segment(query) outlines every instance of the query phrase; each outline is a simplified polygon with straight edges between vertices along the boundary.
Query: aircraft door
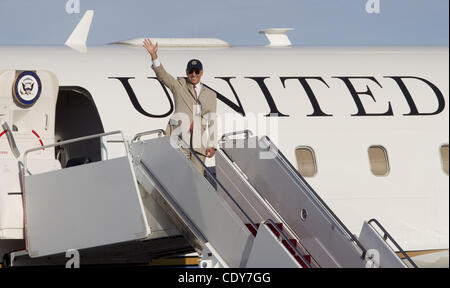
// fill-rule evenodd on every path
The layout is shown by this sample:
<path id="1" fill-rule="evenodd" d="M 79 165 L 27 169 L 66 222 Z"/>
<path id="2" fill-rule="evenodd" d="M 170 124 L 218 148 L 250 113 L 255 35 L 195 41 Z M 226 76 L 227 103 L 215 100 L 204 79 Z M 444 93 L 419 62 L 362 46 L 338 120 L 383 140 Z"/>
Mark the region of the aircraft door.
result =
<path id="1" fill-rule="evenodd" d="M 0 195 L 0 240 L 14 240 L 23 239 L 23 216 L 22 191 L 19 174 L 19 169 L 22 159 L 23 152 L 28 149 L 54 142 L 54 126 L 55 108 L 59 83 L 53 72 L 42 70 L 0 70 Z M 53 147 L 35 153 L 29 163 L 37 173 L 61 168 L 59 164 L 55 159 Z"/>

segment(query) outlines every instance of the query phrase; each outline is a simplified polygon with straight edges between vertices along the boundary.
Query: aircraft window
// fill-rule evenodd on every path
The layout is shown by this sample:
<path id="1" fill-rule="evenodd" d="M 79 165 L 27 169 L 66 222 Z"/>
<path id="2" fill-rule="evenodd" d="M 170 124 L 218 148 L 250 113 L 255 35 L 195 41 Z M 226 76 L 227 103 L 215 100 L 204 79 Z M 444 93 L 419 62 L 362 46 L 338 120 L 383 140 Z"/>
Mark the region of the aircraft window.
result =
<path id="1" fill-rule="evenodd" d="M 371 146 L 368 150 L 369 157 L 371 168 L 372 173 L 377 176 L 386 176 L 389 174 L 390 170 L 388 156 L 387 152 L 385 148 L 381 146 Z"/>
<path id="2" fill-rule="evenodd" d="M 443 145 L 440 150 L 441 154 L 442 162 L 442 166 L 444 171 L 448 176 L 449 172 L 449 145 Z"/>
<path id="3" fill-rule="evenodd" d="M 317 173 L 317 168 L 314 150 L 312 148 L 308 147 L 298 147 L 295 152 L 296 154 L 297 163 L 298 169 L 300 173 L 303 177 L 314 177 Z"/>

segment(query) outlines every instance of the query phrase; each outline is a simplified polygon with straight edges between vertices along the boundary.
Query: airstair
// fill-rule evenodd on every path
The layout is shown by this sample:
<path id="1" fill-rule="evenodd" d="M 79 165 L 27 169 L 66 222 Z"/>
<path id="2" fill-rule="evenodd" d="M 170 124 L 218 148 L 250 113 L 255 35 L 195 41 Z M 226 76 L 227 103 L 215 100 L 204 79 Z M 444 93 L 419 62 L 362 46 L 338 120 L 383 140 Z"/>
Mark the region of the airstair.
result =
<path id="1" fill-rule="evenodd" d="M 352 234 L 349 230 L 291 164 L 283 154 L 268 137 L 249 137 L 251 131 L 243 131 L 239 133 L 233 133 L 223 136 L 216 158 L 216 171 L 218 179 L 228 190 L 232 191 L 232 195 L 248 213 L 254 223 L 264 223 L 265 219 L 274 219 L 287 235 L 290 241 L 298 250 L 294 251 L 283 241 L 288 250 L 297 258 L 298 262 L 303 264 L 296 251 L 300 250 L 313 267 L 416 267 L 413 262 L 378 221 L 374 219 L 364 223 L 359 238 Z M 409 264 L 402 261 L 387 242 L 388 238 Z M 232 136 L 245 136 L 237 139 Z"/>
<path id="2" fill-rule="evenodd" d="M 365 223 L 358 238 L 352 234 L 270 140 L 266 137 L 252 137 L 249 130 L 222 136 L 216 155 L 216 174 L 205 166 L 206 179 L 185 156 L 185 150 L 195 151 L 180 138 L 165 136 L 163 129 L 138 134 L 131 142 L 123 140 L 127 156 L 35 175 L 27 170 L 26 155 L 37 149 L 26 151 L 24 163 L 24 202 L 27 251 L 30 257 L 41 257 L 64 252 L 74 249 L 83 249 L 150 239 L 152 234 L 142 198 L 142 193 L 149 195 L 169 217 L 178 230 L 201 257 L 199 267 L 232 267 L 236 268 L 279 267 L 301 268 L 318 267 L 416 267 L 413 263 L 383 227 L 375 219 Z M 78 141 L 111 135 L 122 135 L 119 131 L 72 140 Z M 401 259 L 394 250 L 401 251 L 408 262 Z M 395 249 L 386 241 L 394 243 Z"/>

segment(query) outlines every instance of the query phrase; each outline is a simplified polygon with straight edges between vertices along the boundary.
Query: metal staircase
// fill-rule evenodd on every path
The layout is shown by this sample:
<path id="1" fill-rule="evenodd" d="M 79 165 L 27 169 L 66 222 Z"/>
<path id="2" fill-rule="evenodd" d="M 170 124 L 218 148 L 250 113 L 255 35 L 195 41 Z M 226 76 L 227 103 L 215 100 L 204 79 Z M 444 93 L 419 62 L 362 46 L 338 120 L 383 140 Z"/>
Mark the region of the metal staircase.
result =
<path id="1" fill-rule="evenodd" d="M 137 180 L 157 201 L 166 210 L 182 233 L 206 259 L 211 255 L 207 267 L 408 267 L 385 242 L 378 241 L 380 237 L 373 227 L 366 222 L 359 239 L 353 235 L 268 138 L 248 137 L 249 131 L 223 136 L 216 157 L 216 176 L 205 166 L 206 172 L 215 185 L 211 185 L 183 154 L 182 149 L 188 149 L 197 158 L 192 148 L 179 138 L 175 141 L 169 137 L 161 137 L 145 141 L 136 141 L 130 144 Z M 278 258 L 273 256 L 271 251 L 278 251 Z M 149 134 L 157 132 L 160 136 L 164 131 L 153 131 Z M 246 136 L 238 139 L 229 136 Z M 206 246 L 209 253 L 204 252 Z"/>
<path id="2" fill-rule="evenodd" d="M 202 256 L 201 267 L 248 267 L 248 261 L 251 255 L 260 254 L 254 251 L 254 242 L 259 242 L 258 237 L 254 237 L 246 225 L 251 226 L 255 232 L 257 227 L 239 204 L 231 196 L 226 189 L 213 174 L 209 175 L 228 197 L 228 203 L 199 172 L 186 157 L 182 149 L 194 150 L 179 138 L 171 144 L 171 137 L 161 137 L 145 141 L 139 141 L 135 136 L 135 141 L 130 144 L 130 151 L 133 156 L 133 160 L 137 181 L 166 211 L 181 232 Z M 286 254 L 279 258 L 284 264 L 293 267 L 300 267 L 281 242 L 276 239 L 271 244 L 278 246 Z M 267 267 L 274 265 L 272 260 L 261 264 Z M 152 131 L 147 134 L 157 133 L 161 135 L 164 131 Z M 205 167 L 207 174 L 211 172 Z M 241 222 L 241 217 L 247 220 Z M 261 249 L 267 249 L 263 244 Z"/>
<path id="3" fill-rule="evenodd" d="M 127 156 L 35 175 L 27 170 L 27 154 L 38 149 L 29 150 L 25 154 L 24 182 L 25 232 L 28 255 L 33 258 L 63 253 L 71 249 L 86 249 L 129 242 L 150 241 L 155 238 L 151 222 L 163 221 L 163 215 L 156 214 L 150 219 L 146 213 L 142 193 L 149 195 L 189 243 L 201 256 L 200 267 L 286 267 L 299 268 L 322 267 L 417 267 L 406 255 L 408 265 L 398 257 L 386 240 L 391 240 L 399 251 L 404 253 L 385 229 L 375 219 L 365 223 L 359 237 L 353 235 L 268 138 L 250 137 L 250 130 L 223 136 L 216 154 L 216 171 L 214 175 L 205 165 L 206 179 L 183 153 L 189 151 L 196 157 L 194 150 L 180 138 L 165 136 L 163 129 L 138 134 L 130 143 L 123 140 Z M 67 141 L 67 143 L 118 134 L 123 138 L 121 132 L 113 132 Z M 143 136 L 152 137 L 143 141 Z"/>
<path id="4" fill-rule="evenodd" d="M 408 267 L 386 242 L 387 236 L 383 239 L 371 224 L 374 220 L 364 225 L 359 238 L 352 234 L 349 230 L 291 164 L 278 148 L 274 145 L 268 137 L 249 137 L 251 131 L 243 131 L 223 136 L 216 158 L 216 169 L 218 178 L 233 195 L 248 212 L 251 216 L 253 221 L 258 222 L 268 218 L 277 219 L 293 243 L 298 246 L 303 255 L 311 258 L 311 264 L 315 267 Z M 398 250 L 403 253 L 410 266 L 416 266 L 407 256 L 396 242 L 392 240 Z"/>

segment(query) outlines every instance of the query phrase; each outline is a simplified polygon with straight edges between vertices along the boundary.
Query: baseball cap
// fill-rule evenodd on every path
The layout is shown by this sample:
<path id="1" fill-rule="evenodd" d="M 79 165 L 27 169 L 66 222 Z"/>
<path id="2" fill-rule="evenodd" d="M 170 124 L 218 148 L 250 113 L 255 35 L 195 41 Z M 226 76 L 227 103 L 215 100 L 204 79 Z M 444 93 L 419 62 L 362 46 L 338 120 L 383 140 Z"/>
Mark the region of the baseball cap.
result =
<path id="1" fill-rule="evenodd" d="M 204 69 L 203 68 L 201 61 L 197 59 L 193 59 L 188 62 L 186 70 L 197 69 L 200 71 Z"/>

